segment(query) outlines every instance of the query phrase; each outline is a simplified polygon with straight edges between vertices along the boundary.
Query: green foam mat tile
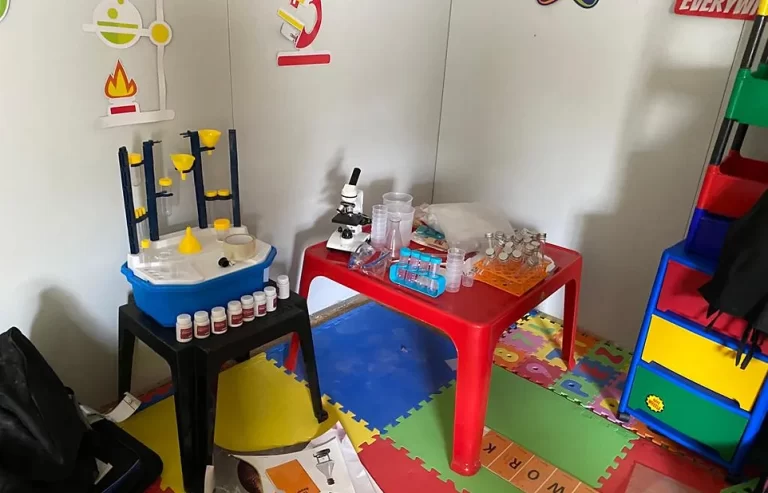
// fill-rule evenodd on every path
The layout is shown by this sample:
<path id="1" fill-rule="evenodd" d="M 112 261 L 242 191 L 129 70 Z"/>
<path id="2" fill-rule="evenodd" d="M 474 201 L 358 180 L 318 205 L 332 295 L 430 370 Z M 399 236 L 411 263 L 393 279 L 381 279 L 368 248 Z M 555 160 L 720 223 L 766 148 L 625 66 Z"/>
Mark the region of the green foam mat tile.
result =
<path id="1" fill-rule="evenodd" d="M 490 396 L 486 420 L 486 426 L 507 437 L 538 456 L 593 487 L 599 487 L 599 480 L 605 473 L 608 467 L 614 465 L 617 457 L 624 456 L 624 448 L 631 448 L 636 435 L 569 401 L 548 390 L 499 368 L 493 367 Z"/>
<path id="2" fill-rule="evenodd" d="M 450 470 L 450 454 L 452 447 L 455 389 L 455 385 L 442 393 L 433 396 L 433 400 L 428 403 L 423 403 L 420 409 L 412 411 L 407 417 L 398 419 L 398 424 L 387 428 L 385 436 L 393 440 L 395 447 L 407 450 L 410 458 L 423 460 L 423 466 L 428 470 L 436 470 L 443 481 L 452 480 L 459 491 L 465 490 L 472 493 L 516 493 L 522 491 L 484 467 L 476 475 L 469 477 L 462 476 Z"/>
<path id="3" fill-rule="evenodd" d="M 721 490 L 721 493 L 754 493 L 754 492 L 760 478 L 753 479 L 753 480 Z"/>
<path id="4" fill-rule="evenodd" d="M 486 423 L 488 427 L 512 440 L 522 447 L 593 487 L 599 487 L 599 479 L 605 475 L 608 468 L 616 466 L 615 459 L 625 456 L 623 450 L 631 448 L 636 435 L 539 386 L 500 368 L 494 367 Z M 453 480 L 457 487 L 475 493 L 519 491 L 485 468 L 474 477 L 463 477 L 451 471 L 449 465 L 452 438 L 455 396 L 455 385 L 400 421 L 386 431 L 397 447 L 407 449 L 411 457 L 421 459 L 427 469 L 436 469 L 443 480 Z"/>

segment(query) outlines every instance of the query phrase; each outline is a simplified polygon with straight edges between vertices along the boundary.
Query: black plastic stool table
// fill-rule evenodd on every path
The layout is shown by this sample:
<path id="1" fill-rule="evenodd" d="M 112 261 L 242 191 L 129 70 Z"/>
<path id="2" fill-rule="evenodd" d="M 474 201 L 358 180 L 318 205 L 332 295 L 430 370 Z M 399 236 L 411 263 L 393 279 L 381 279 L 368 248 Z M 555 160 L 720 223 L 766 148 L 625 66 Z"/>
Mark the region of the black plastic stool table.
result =
<path id="1" fill-rule="evenodd" d="M 118 388 L 120 398 L 130 389 L 135 341 L 137 337 L 169 363 L 172 375 L 182 470 L 185 489 L 190 493 L 202 493 L 206 466 L 211 464 L 212 456 L 218 382 L 218 375 L 223 364 L 230 359 L 241 359 L 250 351 L 294 332 L 299 335 L 314 413 L 319 422 L 325 421 L 329 415 L 323 410 L 309 317 L 306 300 L 292 292 L 288 300 L 278 300 L 277 310 L 237 328 L 229 328 L 227 333 L 183 344 L 176 341 L 174 328 L 162 327 L 144 313 L 131 301 L 119 309 L 119 349 Z"/>

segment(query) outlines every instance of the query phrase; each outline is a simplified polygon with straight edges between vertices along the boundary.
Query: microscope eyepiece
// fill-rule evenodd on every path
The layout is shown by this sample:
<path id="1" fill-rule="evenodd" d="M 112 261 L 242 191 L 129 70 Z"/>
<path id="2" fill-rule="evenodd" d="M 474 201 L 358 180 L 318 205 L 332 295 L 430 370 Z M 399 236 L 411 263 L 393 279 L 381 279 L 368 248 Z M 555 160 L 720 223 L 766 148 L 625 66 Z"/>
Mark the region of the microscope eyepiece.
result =
<path id="1" fill-rule="evenodd" d="M 354 168 L 349 182 L 350 185 L 356 186 L 358 182 L 361 171 L 359 168 Z"/>

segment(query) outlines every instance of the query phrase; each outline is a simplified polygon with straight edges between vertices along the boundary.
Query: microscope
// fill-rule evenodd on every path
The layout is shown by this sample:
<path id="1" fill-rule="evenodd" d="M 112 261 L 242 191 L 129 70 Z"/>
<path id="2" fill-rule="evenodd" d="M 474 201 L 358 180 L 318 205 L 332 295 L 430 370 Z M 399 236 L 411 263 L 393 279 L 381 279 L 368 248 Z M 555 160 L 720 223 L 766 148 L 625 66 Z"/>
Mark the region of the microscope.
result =
<path id="1" fill-rule="evenodd" d="M 349 183 L 344 185 L 341 194 L 341 201 L 336 213 L 331 222 L 339 225 L 329 239 L 326 245 L 328 249 L 353 253 L 359 246 L 370 238 L 370 234 L 363 232 L 363 226 L 371 223 L 369 217 L 363 214 L 363 206 L 364 192 L 356 187 L 361 172 L 359 168 L 354 168 Z"/>

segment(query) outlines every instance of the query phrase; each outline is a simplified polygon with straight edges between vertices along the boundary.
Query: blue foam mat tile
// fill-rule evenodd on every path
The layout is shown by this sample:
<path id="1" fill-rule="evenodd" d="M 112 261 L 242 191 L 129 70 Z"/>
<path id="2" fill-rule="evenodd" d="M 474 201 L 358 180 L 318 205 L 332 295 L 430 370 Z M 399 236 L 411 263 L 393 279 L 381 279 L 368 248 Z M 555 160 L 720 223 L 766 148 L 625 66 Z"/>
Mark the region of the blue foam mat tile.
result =
<path id="1" fill-rule="evenodd" d="M 409 410 L 416 408 L 455 379 L 455 373 L 445 361 L 456 358 L 456 350 L 448 337 L 375 303 L 367 303 L 313 329 L 313 336 L 322 392 L 379 430 L 396 423 L 398 418 L 408 415 Z M 288 348 L 277 347 L 267 352 L 267 357 L 283 365 Z M 297 368 L 298 378 L 304 378 L 303 368 Z"/>

